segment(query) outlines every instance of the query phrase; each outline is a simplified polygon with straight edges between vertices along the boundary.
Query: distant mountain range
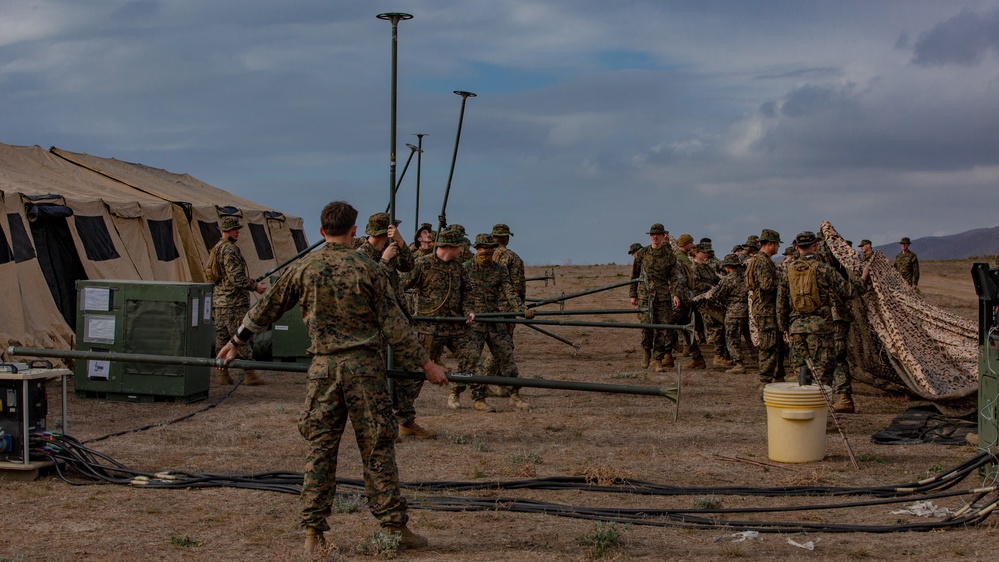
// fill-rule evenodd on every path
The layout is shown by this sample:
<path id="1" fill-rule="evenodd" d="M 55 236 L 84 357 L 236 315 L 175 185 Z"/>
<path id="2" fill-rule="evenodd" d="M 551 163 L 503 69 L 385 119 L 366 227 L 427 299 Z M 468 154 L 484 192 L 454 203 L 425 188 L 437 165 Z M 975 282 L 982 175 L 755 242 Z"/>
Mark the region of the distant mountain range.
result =
<path id="1" fill-rule="evenodd" d="M 910 250 L 916 254 L 922 260 L 939 260 L 962 259 L 978 256 L 994 256 L 999 253 L 999 226 L 989 228 L 981 228 L 946 236 L 935 236 L 912 239 Z M 898 242 L 873 247 L 882 252 L 891 260 L 900 250 Z"/>

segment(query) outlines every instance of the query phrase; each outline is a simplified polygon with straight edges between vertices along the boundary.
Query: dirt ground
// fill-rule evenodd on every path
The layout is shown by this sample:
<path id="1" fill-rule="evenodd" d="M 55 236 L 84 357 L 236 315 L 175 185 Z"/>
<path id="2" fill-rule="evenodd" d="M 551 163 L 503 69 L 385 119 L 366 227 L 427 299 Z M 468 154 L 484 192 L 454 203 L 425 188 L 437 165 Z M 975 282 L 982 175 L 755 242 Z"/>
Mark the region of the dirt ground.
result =
<path id="1" fill-rule="evenodd" d="M 976 454 L 972 446 L 873 445 L 868 438 L 915 402 L 862 384 L 855 389 L 858 413 L 844 417 L 850 442 L 862 463 L 855 471 L 839 434 L 827 433 L 825 460 L 796 466 L 768 461 L 766 409 L 758 399 L 756 375 L 729 375 L 709 364 L 709 370 L 684 372 L 678 420 L 674 421 L 674 405 L 661 397 L 533 389 L 522 391 L 535 408 L 527 413 L 512 410 L 504 399 L 492 398 L 497 413 L 478 413 L 467 407 L 456 412 L 445 408 L 446 389 L 426 386 L 417 404 L 421 423 L 441 434 L 435 440 L 406 440 L 396 446 L 403 481 L 501 481 L 550 476 L 618 476 L 675 486 L 890 485 L 913 482 L 964 461 Z M 300 560 L 304 534 L 298 526 L 300 503 L 295 495 L 241 489 L 151 490 L 120 485 L 72 486 L 50 473 L 32 482 L 0 481 L 8 513 L 0 539 L 0 559 L 24 561 L 131 560 Z M 237 474 L 302 470 L 305 445 L 295 426 L 303 403 L 303 374 L 266 373 L 266 386 L 241 387 L 217 406 L 182 422 L 93 443 L 93 448 L 135 469 Z M 999 537 L 994 520 L 977 527 L 920 533 L 764 534 L 754 540 L 731 542 L 736 529 L 636 526 L 619 528 L 620 539 L 606 549 L 604 560 L 793 559 L 871 559 L 970 560 L 992 558 Z M 596 522 L 536 514 L 431 511 L 413 506 L 410 526 L 430 540 L 429 549 L 399 553 L 405 560 L 585 560 L 593 557 Z M 671 386 L 677 374 L 642 371 L 636 330 L 555 326 L 545 328 L 581 346 L 579 350 L 522 326 L 515 331 L 521 376 L 631 385 Z M 69 398 L 70 435 L 85 440 L 193 412 L 218 399 L 229 389 L 213 384 L 210 400 L 192 404 L 134 404 Z M 698 496 L 661 497 L 576 491 L 507 490 L 465 493 L 469 496 L 527 498 L 570 505 L 633 508 L 691 508 L 710 499 Z M 928 301 L 973 320 L 978 307 L 969 273 L 970 261 L 924 263 L 921 286 Z M 529 277 L 554 269 L 556 284 L 533 281 L 527 286 L 530 297 L 556 296 L 627 280 L 630 265 L 528 267 Z M 330 518 L 335 546 L 325 559 L 372 559 L 361 551 L 378 529 L 375 521 L 364 509 Z M 765 515 L 768 520 L 891 525 L 923 518 L 892 515 L 886 507 Z M 627 308 L 626 286 L 567 301 L 569 309 Z M 339 476 L 362 478 L 353 432 L 348 431 L 340 451 Z M 799 505 L 820 500 L 723 496 L 722 507 Z M 60 408 L 58 386 L 50 385 L 50 426 Z M 635 321 L 631 314 L 575 317 L 588 320 Z M 938 505 L 956 509 L 965 497 L 936 500 Z M 816 544 L 812 552 L 789 544 L 788 539 Z M 958 487 L 971 488 L 981 483 L 976 475 Z"/>

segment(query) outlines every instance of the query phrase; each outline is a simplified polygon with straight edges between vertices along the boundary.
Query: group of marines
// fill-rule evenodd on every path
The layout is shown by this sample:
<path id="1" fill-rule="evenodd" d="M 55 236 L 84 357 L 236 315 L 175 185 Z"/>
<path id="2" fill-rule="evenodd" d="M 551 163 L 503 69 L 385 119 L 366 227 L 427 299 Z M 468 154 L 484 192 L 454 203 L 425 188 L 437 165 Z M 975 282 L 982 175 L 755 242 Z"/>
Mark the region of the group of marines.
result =
<path id="1" fill-rule="evenodd" d="M 367 237 L 357 239 L 358 250 L 375 260 L 387 272 L 397 303 L 410 319 L 431 359 L 439 363 L 444 350 L 448 349 L 458 362 L 458 372 L 469 374 L 519 377 L 514 355 L 513 325 L 475 322 L 475 313 L 513 312 L 533 318 L 533 311 L 525 307 L 526 285 L 523 260 L 507 246 L 512 235 L 507 224 L 496 224 L 490 233 L 477 234 L 473 242 L 467 238 L 463 225 L 453 224 L 434 234 L 430 223 L 423 223 L 417 231 L 414 242 L 408 246 L 387 213 L 377 213 L 369 218 L 366 230 Z M 400 436 L 433 437 L 435 432 L 417 424 L 414 404 L 424 381 L 396 380 L 393 391 L 393 405 L 400 427 Z M 484 385 L 472 384 L 471 391 L 474 409 L 480 412 L 492 412 L 496 409 L 486 401 L 490 390 Z M 530 410 L 530 404 L 521 397 L 517 387 L 493 393 L 509 397 L 510 405 L 519 410 Z M 446 404 L 451 409 L 461 409 L 460 397 L 467 385 L 452 384 Z M 421 320 L 428 317 L 449 319 L 445 320 Z"/>
<path id="2" fill-rule="evenodd" d="M 833 256 L 823 240 L 811 231 L 800 232 L 785 250 L 783 263 L 773 261 L 783 243 L 778 232 L 770 228 L 750 237 L 720 261 L 714 255 L 711 239 L 703 238 L 695 245 L 690 234 L 681 234 L 673 245 L 664 226 L 658 223 L 649 228 L 650 245 L 632 244 L 628 253 L 634 256 L 630 297 L 632 306 L 638 306 L 640 321 L 647 324 L 668 324 L 674 327 L 642 329 L 642 368 L 652 366 L 658 373 L 675 365 L 674 351 L 681 351 L 692 358 L 689 369 L 702 369 L 707 366 L 698 344 L 712 343 L 714 350 L 713 365 L 727 367 L 726 374 L 746 374 L 741 342 L 757 349 L 760 396 L 765 385 L 786 380 L 786 360 L 802 380 L 814 379 L 832 388 L 835 398 L 833 406 L 836 412 L 851 413 L 855 411 L 847 352 L 847 339 L 852 321 L 850 300 L 866 291 L 872 253 L 870 240 L 860 241 L 865 265 L 859 279 L 852 278 Z M 918 259 L 909 249 L 909 238 L 901 238 L 902 251 L 895 260 L 895 266 L 907 284 L 915 289 L 919 279 Z M 751 321 L 758 336 L 756 347 L 751 339 Z M 693 321 L 694 331 L 680 329 Z"/>

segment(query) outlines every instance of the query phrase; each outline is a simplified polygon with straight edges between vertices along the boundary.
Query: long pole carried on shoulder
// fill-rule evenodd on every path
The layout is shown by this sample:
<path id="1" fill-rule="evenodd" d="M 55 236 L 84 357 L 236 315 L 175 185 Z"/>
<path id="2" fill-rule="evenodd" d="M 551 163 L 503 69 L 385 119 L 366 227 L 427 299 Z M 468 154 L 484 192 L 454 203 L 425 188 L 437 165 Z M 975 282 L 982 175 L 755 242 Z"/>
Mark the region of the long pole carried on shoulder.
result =
<path id="1" fill-rule="evenodd" d="M 446 213 L 446 209 L 452 182 L 455 165 L 460 139 L 466 102 L 469 97 L 476 97 L 475 93 L 464 91 L 456 91 L 452 92 L 462 98 L 457 131 L 449 173 L 439 221 L 438 231 L 442 231 L 447 226 Z"/>

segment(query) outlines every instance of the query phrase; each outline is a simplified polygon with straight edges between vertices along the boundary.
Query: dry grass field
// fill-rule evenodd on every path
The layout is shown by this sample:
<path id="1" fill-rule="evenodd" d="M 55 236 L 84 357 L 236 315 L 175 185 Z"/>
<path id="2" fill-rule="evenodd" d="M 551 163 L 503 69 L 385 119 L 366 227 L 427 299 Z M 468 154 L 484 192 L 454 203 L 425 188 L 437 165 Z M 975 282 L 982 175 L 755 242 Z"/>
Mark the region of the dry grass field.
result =
<path id="1" fill-rule="evenodd" d="M 825 460 L 796 466 L 768 461 L 766 408 L 758 399 L 755 375 L 734 376 L 709 367 L 707 371 L 684 372 L 678 420 L 674 422 L 674 405 L 662 397 L 525 389 L 522 394 L 535 406 L 531 412 L 514 411 L 503 399 L 493 398 L 497 413 L 478 413 L 467 407 L 456 412 L 445 408 L 446 389 L 426 386 L 417 404 L 421 423 L 440 432 L 437 440 L 406 440 L 396 446 L 403 481 L 503 481 L 552 476 L 624 477 L 668 485 L 768 487 L 791 485 L 876 486 L 909 483 L 962 462 L 976 454 L 971 446 L 912 445 L 878 446 L 868 438 L 915 402 L 861 384 L 855 389 L 858 413 L 844 417 L 851 445 L 861 459 L 859 471 L 852 467 L 840 435 L 827 433 Z M 300 560 L 304 534 L 298 527 L 299 500 L 295 495 L 231 488 L 155 490 L 118 485 L 74 486 L 49 473 L 33 482 L 0 482 L 7 511 L 0 539 L 0 559 L 24 561 L 133 560 Z M 999 538 L 995 520 L 976 527 L 917 533 L 858 533 L 762 534 L 757 539 L 735 542 L 729 535 L 740 529 L 633 526 L 616 527 L 617 540 L 591 520 L 503 511 L 448 512 L 412 507 L 411 527 L 431 540 L 429 549 L 398 553 L 403 560 L 589 560 L 602 553 L 605 560 L 831 559 L 842 560 L 979 560 L 993 557 Z M 137 470 L 236 474 L 302 470 L 305 445 L 295 426 L 303 401 L 303 374 L 266 373 L 266 386 L 241 387 L 217 406 L 182 422 L 95 442 L 93 448 Z M 640 369 L 639 335 L 630 329 L 559 327 L 546 328 L 582 346 L 579 351 L 523 326 L 515 331 L 521 376 L 633 385 L 675 385 L 676 373 L 657 374 Z M 579 491 L 493 490 L 452 495 L 525 498 L 568 505 L 648 509 L 803 505 L 852 499 L 682 496 L 664 497 Z M 82 440 L 181 416 L 220 399 L 228 389 L 213 385 L 209 401 L 192 404 L 136 404 L 69 398 L 70 434 Z M 969 274 L 970 261 L 924 262 L 922 288 L 930 303 L 975 320 L 977 305 Z M 322 559 L 369 560 L 392 556 L 370 553 L 376 521 L 364 509 L 330 517 L 334 545 Z M 529 297 L 553 296 L 626 280 L 630 266 L 555 266 L 556 285 L 529 282 Z M 773 520 L 886 525 L 927 519 L 888 513 L 897 506 L 733 516 Z M 567 301 L 567 308 L 627 308 L 626 287 Z M 340 451 L 339 476 L 356 479 L 362 475 L 353 434 L 348 430 Z M 50 386 L 50 420 L 59 407 L 58 386 Z M 967 496 L 936 500 L 939 505 L 956 509 Z M 634 315 L 576 318 L 632 322 Z M 811 552 L 790 544 L 788 539 L 816 545 Z M 981 482 L 977 475 L 958 487 L 971 488 Z M 543 268 L 535 267 L 527 275 L 540 275 Z"/>

